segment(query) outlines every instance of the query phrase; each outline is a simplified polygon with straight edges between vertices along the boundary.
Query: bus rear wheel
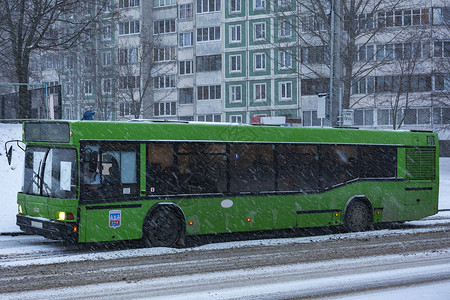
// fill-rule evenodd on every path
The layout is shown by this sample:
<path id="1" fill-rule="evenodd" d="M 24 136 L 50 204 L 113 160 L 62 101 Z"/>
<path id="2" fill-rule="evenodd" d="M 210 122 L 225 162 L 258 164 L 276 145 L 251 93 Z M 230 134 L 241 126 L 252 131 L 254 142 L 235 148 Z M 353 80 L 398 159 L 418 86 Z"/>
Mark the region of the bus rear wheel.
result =
<path id="1" fill-rule="evenodd" d="M 182 220 L 174 209 L 168 206 L 161 206 L 152 212 L 148 218 L 145 225 L 144 237 L 144 241 L 147 246 L 156 247 L 172 247 L 176 245 L 179 240 L 183 237 L 183 231 Z"/>
<path id="2" fill-rule="evenodd" d="M 344 225 L 347 231 L 356 232 L 363 231 L 369 228 L 370 224 L 370 217 L 369 208 L 364 202 L 356 200 L 358 201 L 352 201 L 348 206 L 345 213 L 344 220 Z"/>

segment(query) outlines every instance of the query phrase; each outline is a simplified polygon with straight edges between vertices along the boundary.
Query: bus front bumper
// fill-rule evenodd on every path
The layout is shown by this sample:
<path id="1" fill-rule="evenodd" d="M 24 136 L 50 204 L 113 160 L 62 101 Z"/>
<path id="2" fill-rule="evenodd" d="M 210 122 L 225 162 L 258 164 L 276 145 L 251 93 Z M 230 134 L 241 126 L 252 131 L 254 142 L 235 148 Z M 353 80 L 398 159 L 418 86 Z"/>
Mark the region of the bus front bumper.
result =
<path id="1" fill-rule="evenodd" d="M 30 234 L 34 234 L 43 236 L 50 239 L 59 240 L 64 240 L 72 242 L 78 241 L 78 234 L 76 230 L 77 223 L 69 223 L 47 220 L 40 218 L 36 218 L 19 214 L 16 214 L 16 223 L 20 228 L 20 230 Z"/>

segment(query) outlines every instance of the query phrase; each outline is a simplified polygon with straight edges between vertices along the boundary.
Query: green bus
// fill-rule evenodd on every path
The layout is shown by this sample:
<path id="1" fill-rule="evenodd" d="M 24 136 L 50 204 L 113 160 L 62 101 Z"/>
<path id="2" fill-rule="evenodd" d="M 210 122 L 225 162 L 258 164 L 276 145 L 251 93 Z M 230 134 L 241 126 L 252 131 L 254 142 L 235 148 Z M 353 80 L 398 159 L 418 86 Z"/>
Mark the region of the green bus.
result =
<path id="1" fill-rule="evenodd" d="M 146 121 L 124 122 L 68 121 L 28 121 L 23 124 L 23 141 L 26 145 L 23 188 L 18 194 L 17 226 L 23 231 L 55 239 L 73 240 L 80 243 L 143 239 L 147 245 L 170 247 L 182 242 L 185 236 L 328 226 L 343 226 L 349 231 L 361 231 L 369 229 L 374 223 L 415 220 L 438 213 L 439 163 L 437 134 L 429 132 L 391 131 L 376 131 L 355 129 L 266 126 Z"/>

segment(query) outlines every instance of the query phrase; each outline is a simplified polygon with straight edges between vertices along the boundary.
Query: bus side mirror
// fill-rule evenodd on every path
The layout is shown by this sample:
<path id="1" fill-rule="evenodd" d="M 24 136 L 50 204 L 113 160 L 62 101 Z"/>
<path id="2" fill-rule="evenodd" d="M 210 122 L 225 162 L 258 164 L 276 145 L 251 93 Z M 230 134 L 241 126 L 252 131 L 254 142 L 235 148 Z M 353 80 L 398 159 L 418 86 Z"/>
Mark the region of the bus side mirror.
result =
<path id="1" fill-rule="evenodd" d="M 11 165 L 12 157 L 12 146 L 10 146 L 8 152 L 7 150 L 6 155 L 8 160 L 8 164 Z"/>

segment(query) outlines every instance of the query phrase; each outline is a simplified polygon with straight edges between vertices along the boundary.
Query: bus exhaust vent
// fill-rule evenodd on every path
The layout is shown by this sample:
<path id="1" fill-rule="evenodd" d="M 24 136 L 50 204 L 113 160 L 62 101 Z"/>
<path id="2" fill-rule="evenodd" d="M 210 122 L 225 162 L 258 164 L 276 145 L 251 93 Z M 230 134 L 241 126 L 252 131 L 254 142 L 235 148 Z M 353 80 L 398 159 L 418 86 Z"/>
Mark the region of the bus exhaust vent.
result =
<path id="1" fill-rule="evenodd" d="M 406 150 L 406 178 L 413 180 L 434 180 L 436 177 L 436 159 L 435 157 L 436 153 L 436 149 L 417 149 L 414 148 Z"/>

